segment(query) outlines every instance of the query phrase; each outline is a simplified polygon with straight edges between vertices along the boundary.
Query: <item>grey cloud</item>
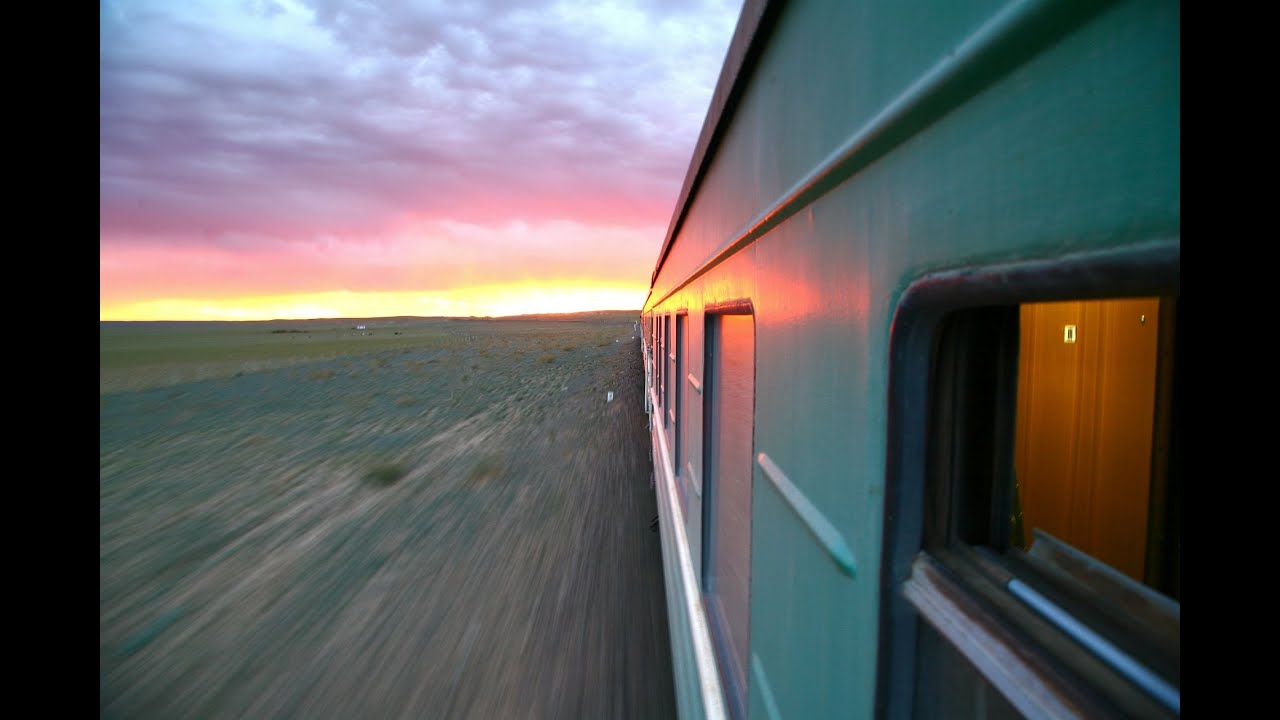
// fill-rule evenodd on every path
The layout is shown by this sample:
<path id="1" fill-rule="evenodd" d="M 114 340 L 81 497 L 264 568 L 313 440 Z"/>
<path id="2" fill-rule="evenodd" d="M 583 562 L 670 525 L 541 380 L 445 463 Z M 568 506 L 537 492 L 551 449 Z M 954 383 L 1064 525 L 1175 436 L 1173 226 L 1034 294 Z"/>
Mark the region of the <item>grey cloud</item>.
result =
<path id="1" fill-rule="evenodd" d="M 330 38 L 327 47 L 239 44 L 235 35 L 187 18 L 126 6 L 102 11 L 100 64 L 100 196 L 103 228 L 144 232 L 200 228 L 210 233 L 295 228 L 304 232 L 352 231 L 403 213 L 493 212 L 504 203 L 517 215 L 567 213 L 584 194 L 622 211 L 665 217 L 679 187 L 736 15 L 736 7 L 702 10 L 692 4 L 648 2 L 646 27 L 687 29 L 606 42 L 585 21 L 557 22 L 555 7 L 546 3 L 394 4 L 315 2 L 315 24 Z M 284 9 L 272 2 L 246 2 L 250 21 L 278 19 Z M 701 75 L 686 97 L 669 89 L 693 69 Z M 492 197 L 476 207 L 480 191 Z"/>

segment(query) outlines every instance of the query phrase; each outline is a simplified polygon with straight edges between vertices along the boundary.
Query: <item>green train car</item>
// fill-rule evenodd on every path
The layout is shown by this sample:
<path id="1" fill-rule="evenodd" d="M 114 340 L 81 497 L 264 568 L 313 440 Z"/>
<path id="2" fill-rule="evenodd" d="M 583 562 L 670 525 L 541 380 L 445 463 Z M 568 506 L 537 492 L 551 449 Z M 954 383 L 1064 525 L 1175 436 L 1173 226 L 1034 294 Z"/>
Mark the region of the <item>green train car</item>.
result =
<path id="1" fill-rule="evenodd" d="M 1180 476 L 1179 472 L 1180 4 L 1156 0 L 967 0 L 951 2 L 807 0 L 745 4 L 642 308 L 646 382 L 677 700 L 681 718 L 1174 717 L 1180 716 Z"/>

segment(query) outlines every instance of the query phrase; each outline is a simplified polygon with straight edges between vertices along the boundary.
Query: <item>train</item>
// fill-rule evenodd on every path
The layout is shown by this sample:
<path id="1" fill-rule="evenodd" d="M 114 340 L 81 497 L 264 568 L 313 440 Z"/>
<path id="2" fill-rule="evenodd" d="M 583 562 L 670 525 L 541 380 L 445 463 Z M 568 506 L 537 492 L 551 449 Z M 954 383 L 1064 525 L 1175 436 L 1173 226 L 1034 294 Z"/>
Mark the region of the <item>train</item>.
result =
<path id="1" fill-rule="evenodd" d="M 1167 0 L 745 1 L 660 251 L 641 313 L 644 377 L 677 709 L 681 718 L 1179 717 L 1180 713 L 1180 116 L 1180 6 Z"/>

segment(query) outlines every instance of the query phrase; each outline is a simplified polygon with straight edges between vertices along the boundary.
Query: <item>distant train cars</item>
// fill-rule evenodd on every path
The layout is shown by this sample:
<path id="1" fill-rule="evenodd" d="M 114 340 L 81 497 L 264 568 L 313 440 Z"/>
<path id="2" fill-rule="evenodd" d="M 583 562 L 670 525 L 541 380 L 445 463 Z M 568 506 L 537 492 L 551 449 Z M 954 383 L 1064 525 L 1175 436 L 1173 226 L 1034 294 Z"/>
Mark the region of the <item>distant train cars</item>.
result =
<path id="1" fill-rule="evenodd" d="M 1179 267 L 1180 263 L 1180 9 L 1177 2 L 746 2 L 655 270 L 643 314 L 646 377 L 678 707 L 682 718 L 1177 717 L 1180 713 Z"/>

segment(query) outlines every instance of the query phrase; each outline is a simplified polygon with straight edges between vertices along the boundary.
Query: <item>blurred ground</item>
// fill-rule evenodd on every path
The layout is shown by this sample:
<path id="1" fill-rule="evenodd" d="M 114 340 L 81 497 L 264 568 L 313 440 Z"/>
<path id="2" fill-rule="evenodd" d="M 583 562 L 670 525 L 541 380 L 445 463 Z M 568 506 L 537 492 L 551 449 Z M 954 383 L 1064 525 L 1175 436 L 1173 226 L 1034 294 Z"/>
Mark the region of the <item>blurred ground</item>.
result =
<path id="1" fill-rule="evenodd" d="M 655 514 L 639 348 L 630 323 L 609 326 L 482 329 L 449 347 L 411 347 L 100 396 L 100 700 L 103 718 L 246 717 L 331 718 L 666 718 L 675 714 L 658 534 L 647 527 Z"/>

